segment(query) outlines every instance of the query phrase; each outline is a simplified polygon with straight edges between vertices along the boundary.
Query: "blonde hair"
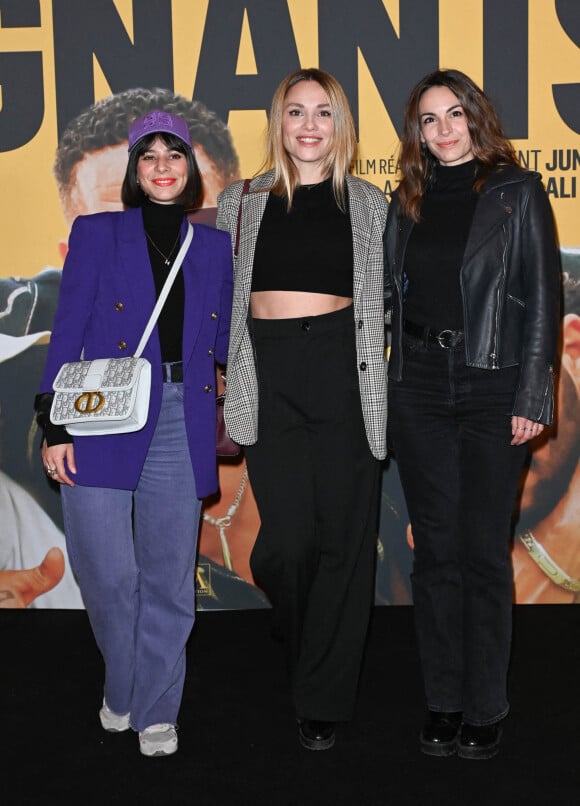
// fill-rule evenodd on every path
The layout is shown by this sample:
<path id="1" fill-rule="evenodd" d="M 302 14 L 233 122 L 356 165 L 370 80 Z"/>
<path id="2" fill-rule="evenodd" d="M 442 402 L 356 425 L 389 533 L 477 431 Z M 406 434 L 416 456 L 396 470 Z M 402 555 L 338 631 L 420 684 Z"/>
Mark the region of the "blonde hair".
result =
<path id="1" fill-rule="evenodd" d="M 323 163 L 325 177 L 332 177 L 333 190 L 337 203 L 342 210 L 346 210 L 345 187 L 345 177 L 349 172 L 356 152 L 356 137 L 354 124 L 347 97 L 338 81 L 327 72 L 314 68 L 309 68 L 296 71 L 285 78 L 278 87 L 273 97 L 270 113 L 266 149 L 266 157 L 261 170 L 274 169 L 274 178 L 268 190 L 278 195 L 287 197 L 289 210 L 291 209 L 293 196 L 296 188 L 300 183 L 297 170 L 283 145 L 282 120 L 285 99 L 291 88 L 302 81 L 314 81 L 320 85 L 328 97 L 334 128 L 329 152 Z"/>

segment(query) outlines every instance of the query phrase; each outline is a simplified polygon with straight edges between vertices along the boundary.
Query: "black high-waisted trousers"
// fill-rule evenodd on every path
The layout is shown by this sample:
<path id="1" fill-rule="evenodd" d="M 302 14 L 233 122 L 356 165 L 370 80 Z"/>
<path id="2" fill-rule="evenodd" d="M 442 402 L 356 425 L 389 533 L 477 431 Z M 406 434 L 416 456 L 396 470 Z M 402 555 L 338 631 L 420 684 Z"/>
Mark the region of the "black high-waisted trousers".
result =
<path id="1" fill-rule="evenodd" d="M 372 456 L 365 432 L 358 382 L 352 307 L 325 315 L 283 320 L 253 320 L 253 331 L 259 382 L 259 423 L 257 443 L 245 449 L 249 474 L 261 518 L 261 528 L 250 560 L 254 578 L 273 604 L 273 633 L 285 640 L 296 716 L 333 722 L 351 719 L 373 595 L 380 462 Z"/>

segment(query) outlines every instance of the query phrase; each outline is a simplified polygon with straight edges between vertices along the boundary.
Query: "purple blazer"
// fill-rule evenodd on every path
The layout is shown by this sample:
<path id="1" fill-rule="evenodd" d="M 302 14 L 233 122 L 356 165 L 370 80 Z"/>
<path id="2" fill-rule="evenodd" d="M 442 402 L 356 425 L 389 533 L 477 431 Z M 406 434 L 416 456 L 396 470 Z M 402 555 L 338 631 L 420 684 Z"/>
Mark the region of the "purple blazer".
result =
<path id="1" fill-rule="evenodd" d="M 40 392 L 50 392 L 60 366 L 65 362 L 79 360 L 83 350 L 85 359 L 130 356 L 135 350 L 157 299 L 140 207 L 119 212 L 77 217 L 72 227 L 67 258 L 64 265 L 59 300 Z M 215 492 L 218 486 L 215 437 L 215 363 L 226 364 L 232 300 L 232 264 L 230 240 L 228 234 L 194 223 L 194 236 L 182 266 L 185 289 L 183 345 L 185 424 L 198 497 L 205 497 Z M 135 489 L 144 463 L 160 411 L 163 384 L 159 338 L 156 326 L 142 354 L 152 365 L 151 401 L 147 423 L 141 431 L 122 435 L 73 437 L 77 474 L 72 476 L 79 485 Z M 181 237 L 183 242 L 187 223 L 184 218 Z"/>

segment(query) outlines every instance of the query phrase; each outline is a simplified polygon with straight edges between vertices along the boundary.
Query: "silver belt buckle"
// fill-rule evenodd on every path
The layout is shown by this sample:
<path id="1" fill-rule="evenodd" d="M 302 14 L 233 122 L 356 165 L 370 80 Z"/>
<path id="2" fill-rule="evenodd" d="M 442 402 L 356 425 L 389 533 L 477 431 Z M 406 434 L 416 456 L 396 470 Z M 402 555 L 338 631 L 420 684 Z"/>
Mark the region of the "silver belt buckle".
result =
<path id="1" fill-rule="evenodd" d="M 436 337 L 439 344 L 442 348 L 446 349 L 450 349 L 454 344 L 451 340 L 455 336 L 455 331 L 447 329 L 440 332 Z M 446 343 L 446 336 L 449 336 L 449 343 Z"/>

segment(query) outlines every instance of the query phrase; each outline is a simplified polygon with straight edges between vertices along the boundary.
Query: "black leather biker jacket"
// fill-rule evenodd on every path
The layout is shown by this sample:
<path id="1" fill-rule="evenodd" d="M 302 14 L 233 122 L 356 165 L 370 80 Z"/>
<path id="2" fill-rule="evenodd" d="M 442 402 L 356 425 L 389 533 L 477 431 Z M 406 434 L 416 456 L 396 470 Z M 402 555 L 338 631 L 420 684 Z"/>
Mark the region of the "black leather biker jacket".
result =
<path id="1" fill-rule="evenodd" d="M 511 413 L 545 424 L 552 422 L 554 405 L 554 386 L 553 369 L 557 353 L 560 301 L 560 261 L 550 204 L 538 173 L 522 170 L 514 166 L 502 166 L 490 176 L 480 193 L 468 239 L 460 273 L 464 318 L 466 361 L 469 366 L 492 370 L 516 365 L 520 367 L 519 383 Z M 388 373 L 391 382 L 402 378 L 402 342 L 404 263 L 406 247 L 414 222 L 401 216 L 396 192 L 390 206 L 384 239 L 386 320 L 392 319 L 391 348 Z"/>

